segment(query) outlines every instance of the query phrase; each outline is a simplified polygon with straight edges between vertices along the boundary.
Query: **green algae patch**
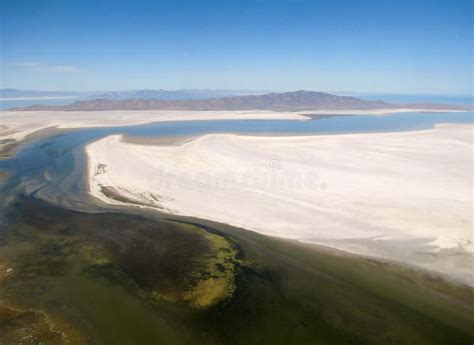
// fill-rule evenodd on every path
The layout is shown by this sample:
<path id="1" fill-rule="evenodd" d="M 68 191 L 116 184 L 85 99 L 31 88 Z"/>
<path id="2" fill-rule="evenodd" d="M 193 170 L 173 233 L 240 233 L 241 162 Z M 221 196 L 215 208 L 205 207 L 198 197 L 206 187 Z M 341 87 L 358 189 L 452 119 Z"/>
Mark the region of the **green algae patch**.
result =
<path id="1" fill-rule="evenodd" d="M 172 300 L 175 298 L 184 301 L 194 308 L 204 308 L 229 299 L 233 294 L 235 290 L 235 283 L 236 265 L 238 261 L 236 258 L 237 250 L 233 244 L 228 239 L 213 233 L 207 232 L 197 227 L 189 225 L 187 230 L 198 233 L 205 238 L 208 248 L 207 252 L 200 258 L 199 268 L 192 272 L 187 279 L 188 283 L 188 288 L 176 296 L 169 296 L 155 292 L 154 296 L 160 298 L 165 298 L 165 300 Z"/>
<path id="2" fill-rule="evenodd" d="M 103 248 L 97 244 L 91 243 L 85 243 L 80 246 L 81 251 L 82 259 L 85 263 L 91 266 L 101 266 L 106 265 L 111 263 L 110 259 L 106 255 Z"/>

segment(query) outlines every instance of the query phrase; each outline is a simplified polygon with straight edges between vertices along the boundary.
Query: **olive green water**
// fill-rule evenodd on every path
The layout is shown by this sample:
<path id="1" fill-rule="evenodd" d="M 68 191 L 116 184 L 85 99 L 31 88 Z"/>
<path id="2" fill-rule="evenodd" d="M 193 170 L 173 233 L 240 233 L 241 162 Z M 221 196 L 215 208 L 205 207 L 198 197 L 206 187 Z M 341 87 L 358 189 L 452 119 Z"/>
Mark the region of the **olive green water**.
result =
<path id="1" fill-rule="evenodd" d="M 174 221 L 117 213 L 91 214 L 65 210 L 30 197 L 20 199 L 10 207 L 8 224 L 0 239 L 1 266 L 13 269 L 0 277 L 0 299 L 2 306 L 17 310 L 44 311 L 53 330 L 63 332 L 62 338 L 43 325 L 40 315 L 30 318 L 0 311 L 0 338 L 4 342 L 20 342 L 14 328 L 30 327 L 34 336 L 29 343 L 63 343 L 66 337 L 72 343 L 119 344 L 469 344 L 474 336 L 472 289 L 391 264 L 355 257 L 313 246 L 269 238 L 243 230 L 211 223 L 193 226 L 190 220 Z"/>

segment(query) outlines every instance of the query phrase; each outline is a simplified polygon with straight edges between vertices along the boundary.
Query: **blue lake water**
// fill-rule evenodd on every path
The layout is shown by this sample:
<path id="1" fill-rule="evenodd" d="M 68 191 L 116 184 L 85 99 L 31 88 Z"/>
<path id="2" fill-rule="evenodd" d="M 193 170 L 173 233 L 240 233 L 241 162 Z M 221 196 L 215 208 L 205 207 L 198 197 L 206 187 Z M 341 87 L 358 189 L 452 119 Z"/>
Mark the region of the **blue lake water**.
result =
<path id="1" fill-rule="evenodd" d="M 18 99 L 0 100 L 0 110 L 3 110 L 16 107 L 24 107 L 32 105 L 65 105 L 73 103 L 79 99 L 75 98 L 47 98 L 41 99 Z"/>
<path id="2" fill-rule="evenodd" d="M 474 123 L 474 113 L 470 112 L 462 113 L 409 113 L 380 116 L 367 115 L 347 116 L 336 116 L 303 121 L 287 120 L 238 120 L 165 122 L 135 126 L 99 128 L 86 128 L 67 131 L 50 137 L 39 139 L 24 145 L 12 159 L 0 160 L 0 168 L 7 169 L 10 173 L 9 182 L 1 187 L 0 192 L 8 193 L 8 189 L 12 188 L 28 180 L 35 181 L 36 189 L 41 189 L 51 195 L 68 192 L 72 194 L 81 192 L 81 179 L 80 168 L 84 163 L 83 147 L 87 143 L 108 135 L 122 133 L 132 136 L 179 136 L 196 135 L 206 133 L 225 133 L 292 134 L 311 134 L 316 135 L 354 133 L 408 131 L 432 128 L 435 124 L 444 123 Z"/>

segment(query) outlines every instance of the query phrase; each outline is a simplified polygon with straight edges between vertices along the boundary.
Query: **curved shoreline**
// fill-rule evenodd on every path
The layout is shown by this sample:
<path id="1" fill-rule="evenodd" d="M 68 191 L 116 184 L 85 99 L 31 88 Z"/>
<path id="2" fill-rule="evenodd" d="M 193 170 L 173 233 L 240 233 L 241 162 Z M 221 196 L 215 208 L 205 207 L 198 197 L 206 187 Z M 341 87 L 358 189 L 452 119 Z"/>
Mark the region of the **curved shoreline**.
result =
<path id="1" fill-rule="evenodd" d="M 425 113 L 437 113 L 448 112 L 452 113 L 469 112 L 469 110 L 447 109 L 398 109 L 355 110 L 330 110 L 298 111 L 294 112 L 288 111 L 249 110 L 235 111 L 204 111 L 154 110 L 83 111 L 0 111 L 2 122 L 0 129 L 0 159 L 7 158 L 12 155 L 19 145 L 31 139 L 41 137 L 44 130 L 60 131 L 70 129 L 124 126 L 129 126 L 162 122 L 181 121 L 217 120 L 307 120 L 316 117 L 347 115 L 369 115 L 380 116 L 398 113 L 420 112 Z M 37 121 L 40 116 L 42 121 Z"/>
<path id="2" fill-rule="evenodd" d="M 428 245 L 431 241 L 421 240 L 417 240 L 418 235 L 413 238 L 409 237 L 405 239 L 400 239 L 394 238 L 392 233 L 392 239 L 385 239 L 381 238 L 377 239 L 381 235 L 375 236 L 375 241 L 366 235 L 361 237 L 356 236 L 353 240 L 341 238 L 328 239 L 320 238 L 314 239 L 301 237 L 301 235 L 293 236 L 289 238 L 296 238 L 305 242 L 316 243 L 345 250 L 353 253 L 384 258 L 411 264 L 414 259 L 416 263 L 414 265 L 425 269 L 437 271 L 443 274 L 454 275 L 456 278 L 473 285 L 473 277 L 469 277 L 469 262 L 472 262 L 472 253 L 468 250 L 467 252 L 460 247 L 453 252 L 452 244 L 448 245 L 446 250 L 433 251 Z M 169 190 L 164 193 L 155 193 L 152 187 L 148 192 L 149 197 L 143 195 L 139 196 L 133 192 L 133 187 L 127 183 L 120 183 L 116 185 L 110 180 L 105 184 L 109 192 L 109 197 L 93 186 L 92 195 L 106 203 L 125 204 L 134 204 L 135 207 L 149 207 L 164 211 L 207 219 L 212 219 L 218 222 L 227 223 L 242 227 L 269 235 L 274 235 L 281 237 L 288 238 L 288 234 L 270 233 L 260 230 L 262 225 L 257 226 L 250 224 L 231 221 L 227 218 L 217 218 L 211 213 L 197 213 L 194 211 L 183 211 L 182 206 L 178 206 L 173 199 L 177 196 L 182 198 L 184 195 L 188 198 L 193 198 L 192 193 L 182 194 L 165 194 L 170 192 Z M 211 202 L 216 202 L 222 206 L 226 199 L 208 199 L 207 190 L 200 190 L 200 197 L 208 200 L 195 203 L 201 204 Z M 160 152 L 164 150 L 176 150 L 183 152 L 183 147 L 191 147 L 196 145 L 192 141 L 181 145 L 169 147 L 163 146 L 159 147 Z M 157 152 L 152 146 L 145 145 L 138 149 L 144 152 L 150 151 Z M 96 173 L 91 166 L 88 170 L 89 182 L 94 180 L 93 175 Z M 131 175 L 136 183 L 143 181 L 144 175 Z M 256 204 L 252 203 L 254 209 L 258 209 L 266 201 L 262 200 Z M 91 156 L 95 154 L 89 145 L 87 151 L 89 156 L 88 162 L 90 162 Z M 178 157 L 184 154 L 183 159 L 187 162 L 186 153 L 177 153 L 169 153 Z M 132 173 L 123 166 L 121 167 L 122 174 L 127 174 Z M 406 133 L 401 136 L 405 139 L 418 132 L 410 132 L 411 134 Z M 172 169 L 168 172 L 174 176 L 180 176 L 181 172 L 175 172 L 175 174 Z M 446 266 L 446 260 L 453 260 L 453 254 L 456 261 Z M 128 145 L 135 145 L 133 156 L 139 152 L 135 150 L 141 145 L 132 144 Z M 131 154 L 123 152 L 120 155 L 122 159 Z M 166 165 L 169 170 L 171 161 L 165 159 Z M 256 137 L 261 141 L 270 140 L 264 137 Z M 231 138 L 233 135 L 221 135 L 220 137 L 226 138 Z M 127 144 L 120 144 L 114 141 L 114 147 Z M 111 157 L 115 155 L 109 152 L 105 156 Z M 155 156 L 148 161 L 153 163 L 153 159 L 159 159 Z M 140 159 L 138 159 L 135 165 L 140 166 Z M 220 135 L 210 135 L 206 137 L 218 137 Z M 235 206 L 243 202 L 234 201 Z M 242 162 L 238 163 L 233 163 L 234 166 L 239 166 Z M 114 161 L 104 162 L 106 166 Z M 347 135 L 344 137 L 353 137 L 358 135 Z M 219 147 L 227 144 L 221 143 L 216 146 Z M 234 154 L 226 153 L 226 156 L 234 156 Z M 298 140 L 304 140 L 304 137 L 298 137 Z M 160 156 L 159 160 L 163 160 L 165 156 Z M 191 168 L 196 163 L 189 163 Z M 201 139 L 195 139 L 196 142 L 201 142 Z M 183 192 L 182 190 L 172 192 L 179 193 Z M 432 259 L 433 255 L 438 258 L 436 260 Z M 243 212 L 243 214 L 248 214 L 249 210 Z M 109 165 L 108 168 L 114 169 L 114 167 Z M 331 185 L 337 184 L 332 180 Z M 144 171 L 142 167 L 136 169 Z M 152 193 L 158 196 L 151 197 Z M 229 209 L 224 207 L 224 212 Z M 286 138 L 279 137 L 283 141 Z M 205 150 L 200 154 L 206 154 Z M 218 210 L 217 214 L 223 213 Z M 438 222 L 443 223 L 440 218 Z M 296 172 L 299 168 L 294 168 Z M 111 196 L 116 200 L 111 200 Z M 438 221 L 433 220 L 434 224 Z M 430 131 L 421 131 L 424 133 Z M 217 194 L 208 194 L 212 196 Z M 250 154 L 250 151 L 245 151 Z M 439 212 L 436 211 L 433 215 Z M 466 242 L 467 246 L 470 243 Z M 414 205 L 408 207 L 415 207 Z M 94 143 L 90 145 L 94 146 Z"/>
<path id="3" fill-rule="evenodd" d="M 244 119 L 249 120 L 253 119 L 272 120 L 284 119 L 285 120 L 306 120 L 310 118 L 300 113 L 291 112 L 253 111 L 76 111 L 72 112 L 64 111 L 0 111 L 0 115 L 2 120 L 2 128 L 0 128 L 0 141 L 12 140 L 15 143 L 19 143 L 25 140 L 28 136 L 37 134 L 38 132 L 47 128 L 53 128 L 58 130 L 69 129 L 126 126 L 154 123 L 159 122 L 205 120 L 226 120 L 231 119 L 240 120 Z M 4 143 L 0 148 L 4 145 L 9 143 Z"/>

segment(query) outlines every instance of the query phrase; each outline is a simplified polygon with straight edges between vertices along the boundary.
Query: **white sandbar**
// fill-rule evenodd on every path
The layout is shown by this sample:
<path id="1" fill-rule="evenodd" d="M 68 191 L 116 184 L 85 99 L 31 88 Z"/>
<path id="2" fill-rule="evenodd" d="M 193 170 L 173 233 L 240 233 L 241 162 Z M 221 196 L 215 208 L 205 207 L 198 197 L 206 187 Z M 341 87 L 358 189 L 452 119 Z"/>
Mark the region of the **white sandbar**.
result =
<path id="1" fill-rule="evenodd" d="M 91 195 L 109 203 L 123 203 L 104 194 L 102 188 L 107 187 L 131 201 L 169 212 L 213 220 L 241 227 L 264 234 L 327 245 L 354 253 L 391 259 L 445 274 L 474 286 L 472 229 L 473 213 L 472 185 L 473 181 L 473 125 L 438 125 L 434 129 L 410 132 L 313 136 L 297 136 L 271 137 L 216 134 L 205 135 L 180 145 L 168 146 L 141 145 L 124 142 L 119 135 L 109 136 L 88 145 L 86 149 L 89 160 L 88 175 Z"/>

